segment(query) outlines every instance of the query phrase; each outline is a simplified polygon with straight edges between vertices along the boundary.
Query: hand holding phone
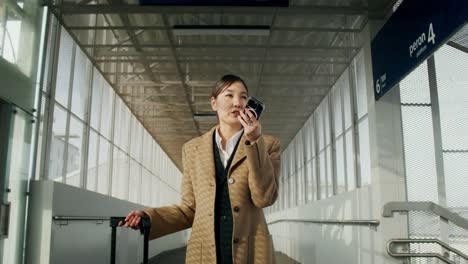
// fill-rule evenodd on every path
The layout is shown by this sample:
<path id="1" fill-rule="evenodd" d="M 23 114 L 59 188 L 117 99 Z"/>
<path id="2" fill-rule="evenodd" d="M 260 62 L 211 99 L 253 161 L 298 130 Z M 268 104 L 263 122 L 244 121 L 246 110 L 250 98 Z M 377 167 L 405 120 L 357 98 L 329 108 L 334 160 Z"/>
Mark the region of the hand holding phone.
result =
<path id="1" fill-rule="evenodd" d="M 258 121 L 261 115 L 261 114 L 265 108 L 265 107 L 264 103 L 253 97 L 249 97 L 247 101 L 246 108 L 247 109 L 249 109 L 255 116 Z"/>

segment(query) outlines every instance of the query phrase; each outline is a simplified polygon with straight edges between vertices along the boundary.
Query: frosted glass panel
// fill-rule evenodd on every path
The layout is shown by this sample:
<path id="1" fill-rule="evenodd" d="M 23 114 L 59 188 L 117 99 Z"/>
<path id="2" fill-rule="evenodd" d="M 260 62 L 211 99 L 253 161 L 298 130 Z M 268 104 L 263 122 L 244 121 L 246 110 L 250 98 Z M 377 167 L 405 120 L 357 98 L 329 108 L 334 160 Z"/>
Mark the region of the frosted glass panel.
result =
<path id="1" fill-rule="evenodd" d="M 72 92 L 72 96 L 71 109 L 73 113 L 77 115 L 80 119 L 84 120 L 84 115 L 87 103 L 87 99 L 89 88 L 89 79 L 90 63 L 83 52 L 79 49 L 76 49 L 75 62 L 73 81 Z"/>
<path id="2" fill-rule="evenodd" d="M 363 186 L 371 184 L 371 178 L 370 155 L 369 134 L 368 121 L 367 117 L 361 120 L 359 124 L 359 136 L 360 170 L 360 176 L 361 186 Z"/>
<path id="3" fill-rule="evenodd" d="M 346 151 L 345 155 L 346 161 L 347 186 L 347 190 L 352 190 L 356 188 L 355 167 L 355 161 L 353 158 L 354 148 L 352 139 L 353 133 L 352 129 L 346 132 Z M 368 162 L 367 164 L 363 164 L 368 167 Z M 368 180 L 365 181 L 368 182 Z"/>
<path id="4" fill-rule="evenodd" d="M 63 27 L 61 28 L 59 53 L 57 70 L 55 100 L 67 108 L 68 108 L 68 101 L 70 86 L 70 76 L 72 64 L 73 54 L 73 47 L 74 43 L 67 31 Z"/>
<path id="5" fill-rule="evenodd" d="M 68 149 L 68 161 L 66 179 L 67 184 L 79 187 L 80 185 L 81 173 L 82 163 L 81 165 L 82 157 L 82 151 L 84 124 L 78 119 L 74 117 L 71 117 L 70 122 L 69 140 Z"/>
<path id="6" fill-rule="evenodd" d="M 102 77 L 96 68 L 94 68 L 93 73 L 92 94 L 91 116 L 91 126 L 97 130 L 99 128 L 99 124 L 101 112 L 101 107 L 102 89 L 102 85 L 103 81 Z"/>
<path id="7" fill-rule="evenodd" d="M 338 193 L 345 192 L 346 190 L 345 174 L 344 159 L 343 138 L 344 137 L 339 137 L 336 141 L 336 171 L 337 187 L 337 191 Z"/>
<path id="8" fill-rule="evenodd" d="M 49 156 L 48 177 L 49 179 L 57 181 L 62 181 L 64 165 L 65 142 L 66 136 L 66 131 L 67 113 L 62 107 L 55 103 L 54 113 L 54 117 L 52 127 L 52 134 L 51 139 Z"/>
<path id="9" fill-rule="evenodd" d="M 110 159 L 109 152 L 109 148 L 110 144 L 109 143 L 105 138 L 101 137 L 100 136 L 99 145 L 99 151 L 97 181 L 97 191 L 100 193 L 104 194 L 108 194 L 109 180 Z"/>
<path id="10" fill-rule="evenodd" d="M 113 122 L 113 111 L 114 95 L 114 91 L 106 83 L 103 88 L 102 97 L 101 118 L 100 131 L 102 135 L 108 139 L 110 139 L 111 134 L 111 130 Z"/>
<path id="11" fill-rule="evenodd" d="M 88 158 L 87 179 L 87 183 L 86 187 L 87 189 L 92 191 L 96 191 L 97 181 L 96 183 L 97 167 L 97 156 L 98 148 L 97 150 L 98 137 L 97 133 L 93 130 L 91 128 L 90 132 L 89 141 Z"/>
<path id="12" fill-rule="evenodd" d="M 365 72 L 366 71 L 365 62 L 365 57 L 362 49 L 357 55 L 355 59 L 356 61 L 355 65 L 356 67 L 355 78 L 356 88 L 357 106 L 358 118 L 360 118 L 367 113 L 367 88 Z"/>

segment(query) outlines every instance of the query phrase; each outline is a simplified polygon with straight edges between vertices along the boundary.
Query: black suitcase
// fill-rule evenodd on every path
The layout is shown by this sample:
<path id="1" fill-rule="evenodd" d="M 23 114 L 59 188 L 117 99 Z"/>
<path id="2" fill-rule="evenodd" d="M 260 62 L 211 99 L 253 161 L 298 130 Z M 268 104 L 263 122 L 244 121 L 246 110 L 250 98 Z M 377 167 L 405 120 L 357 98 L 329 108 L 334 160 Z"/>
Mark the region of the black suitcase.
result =
<path id="1" fill-rule="evenodd" d="M 148 264 L 148 250 L 149 234 L 151 226 L 151 223 L 149 217 L 142 217 L 140 223 L 140 231 L 143 236 L 144 241 L 143 264 Z M 111 264 L 115 264 L 116 258 L 116 236 L 118 224 L 120 221 L 124 222 L 125 218 L 126 217 L 111 217 L 110 220 L 110 225 L 112 229 L 111 238 L 111 258 L 110 262 Z"/>

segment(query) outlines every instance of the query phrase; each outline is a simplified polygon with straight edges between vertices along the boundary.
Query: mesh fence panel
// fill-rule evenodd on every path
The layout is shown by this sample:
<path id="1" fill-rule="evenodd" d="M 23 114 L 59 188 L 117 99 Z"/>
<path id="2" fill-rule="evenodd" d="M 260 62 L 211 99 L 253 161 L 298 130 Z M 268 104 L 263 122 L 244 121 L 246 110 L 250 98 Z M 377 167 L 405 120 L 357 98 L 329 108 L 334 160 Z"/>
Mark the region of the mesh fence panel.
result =
<path id="1" fill-rule="evenodd" d="M 468 60 L 468 55 L 465 51 L 445 45 L 434 54 L 435 70 L 428 69 L 427 62 L 423 63 L 403 80 L 400 84 L 401 107 L 403 128 L 405 167 L 408 201 L 432 201 L 446 207 L 451 211 L 463 217 L 468 219 L 468 193 L 465 188 L 468 184 L 468 124 L 468 92 L 466 88 L 468 84 L 468 74 L 466 64 Z M 455 249 L 466 254 L 468 250 L 468 231 L 451 223 L 445 224 L 440 217 L 429 212 L 410 212 L 408 216 L 409 226 L 409 239 L 439 239 Z M 412 243 L 409 250 L 414 253 L 435 253 L 443 255 L 448 258 L 454 263 L 468 263 L 454 252 L 444 250 L 440 245 L 433 243 L 424 243 L 420 244 Z M 419 263 L 423 264 L 444 262 L 435 258 L 412 258 L 410 263 Z M 437 85 L 430 88 L 429 83 L 429 78 L 435 78 Z M 431 93 L 432 88 L 432 97 L 438 100 L 431 103 Z M 437 168 L 443 169 L 437 175 Z M 442 149 L 435 148 L 442 145 Z M 440 128 L 436 125 L 440 123 Z M 441 142 L 436 141 L 440 138 Z"/>

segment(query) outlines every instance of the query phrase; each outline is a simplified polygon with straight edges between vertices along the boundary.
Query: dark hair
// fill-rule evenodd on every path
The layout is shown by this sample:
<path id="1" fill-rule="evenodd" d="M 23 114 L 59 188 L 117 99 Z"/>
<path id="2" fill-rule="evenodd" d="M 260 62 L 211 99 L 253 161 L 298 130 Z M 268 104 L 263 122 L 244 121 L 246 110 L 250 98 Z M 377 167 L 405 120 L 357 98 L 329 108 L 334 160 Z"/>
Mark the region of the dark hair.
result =
<path id="1" fill-rule="evenodd" d="M 233 84 L 233 83 L 238 82 L 242 83 L 248 94 L 248 90 L 247 86 L 243 80 L 243 79 L 238 76 L 229 74 L 222 76 L 216 83 L 212 90 L 211 96 L 215 98 L 221 93 L 228 87 Z"/>

